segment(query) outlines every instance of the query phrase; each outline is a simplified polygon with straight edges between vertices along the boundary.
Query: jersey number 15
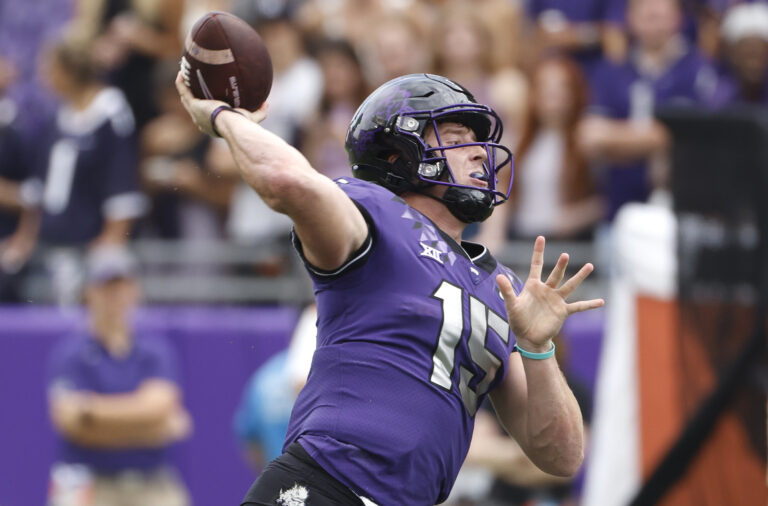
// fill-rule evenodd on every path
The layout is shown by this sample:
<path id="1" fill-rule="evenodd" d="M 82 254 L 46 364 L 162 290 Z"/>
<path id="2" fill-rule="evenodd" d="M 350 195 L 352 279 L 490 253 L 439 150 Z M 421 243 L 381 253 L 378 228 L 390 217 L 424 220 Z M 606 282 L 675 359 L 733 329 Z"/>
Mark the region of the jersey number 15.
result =
<path id="1" fill-rule="evenodd" d="M 488 331 L 489 327 L 506 345 L 509 340 L 509 324 L 504 318 L 493 311 L 479 299 L 469 295 L 470 329 L 468 343 L 471 361 L 485 373 L 484 377 L 473 387 L 468 386 L 475 374 L 463 365 L 459 364 L 459 390 L 464 404 L 470 416 L 474 416 L 477 409 L 477 399 L 488 391 L 490 385 L 502 360 L 487 347 Z M 433 364 L 430 381 L 446 390 L 451 390 L 456 350 L 464 332 L 464 317 L 465 313 L 463 289 L 444 280 L 431 296 L 442 302 L 442 323 L 435 351 L 432 357 Z"/>

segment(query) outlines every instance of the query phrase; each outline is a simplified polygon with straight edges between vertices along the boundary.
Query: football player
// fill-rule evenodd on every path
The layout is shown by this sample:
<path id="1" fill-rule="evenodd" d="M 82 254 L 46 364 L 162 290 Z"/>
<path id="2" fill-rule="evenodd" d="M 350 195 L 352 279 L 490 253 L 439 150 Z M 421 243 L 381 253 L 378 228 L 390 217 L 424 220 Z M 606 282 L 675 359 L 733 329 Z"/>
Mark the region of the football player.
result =
<path id="1" fill-rule="evenodd" d="M 477 405 L 488 395 L 507 430 L 541 469 L 560 476 L 574 475 L 583 460 L 582 422 L 579 408 L 554 359 L 552 340 L 569 314 L 601 306 L 602 299 L 567 303 L 566 299 L 593 269 L 589 263 L 563 284 L 568 255 L 562 254 L 547 280 L 541 281 L 544 237 L 536 238 L 529 277 L 524 283 L 494 259 L 482 245 L 461 241 L 466 224 L 483 220 L 509 197 L 509 188 L 497 187 L 500 170 L 511 170 L 511 152 L 498 143 L 503 129 L 498 116 L 459 84 L 437 75 L 413 74 L 384 83 L 363 102 L 351 122 L 346 143 L 354 176 L 331 181 L 314 170 L 299 152 L 257 124 L 266 116 L 266 105 L 254 112 L 230 109 L 222 102 L 195 99 L 179 77 L 176 84 L 186 109 L 203 132 L 224 136 L 245 179 L 269 206 L 293 219 L 295 246 L 313 280 L 318 310 L 317 346 L 308 380 L 295 405 L 282 455 L 268 465 L 246 495 L 243 505 L 433 505 L 446 499 L 469 447 Z"/>

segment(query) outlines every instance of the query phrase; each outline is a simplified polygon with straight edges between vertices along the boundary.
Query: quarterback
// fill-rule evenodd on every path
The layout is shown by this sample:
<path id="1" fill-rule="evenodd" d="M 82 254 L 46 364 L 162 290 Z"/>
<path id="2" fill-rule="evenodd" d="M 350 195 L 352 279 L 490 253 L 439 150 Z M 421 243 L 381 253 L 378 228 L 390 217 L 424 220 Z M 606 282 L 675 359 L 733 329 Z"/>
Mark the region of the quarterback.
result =
<path id="1" fill-rule="evenodd" d="M 470 444 L 476 409 L 488 395 L 500 420 L 535 464 L 548 473 L 569 477 L 577 471 L 583 459 L 582 421 L 579 408 L 554 359 L 553 341 L 568 314 L 602 306 L 602 299 L 568 302 L 567 298 L 593 269 L 589 263 L 563 283 L 568 256 L 563 253 L 546 280 L 542 280 L 544 237 L 536 238 L 529 275 L 524 282 L 495 260 L 484 246 L 461 240 L 465 225 L 485 219 L 508 198 L 512 177 L 499 178 L 500 171 L 512 171 L 511 152 L 499 143 L 503 128 L 494 110 L 477 103 L 469 91 L 445 77 L 416 73 L 389 81 L 373 92 L 358 109 L 349 128 L 346 143 L 352 175 L 333 181 L 316 172 L 299 152 L 258 124 L 266 116 L 266 106 L 254 111 L 233 110 L 221 102 L 194 99 L 179 77 L 177 84 L 183 103 L 201 130 L 225 138 L 243 177 L 269 206 L 293 219 L 293 242 L 313 281 L 318 311 L 318 340 L 308 381 L 295 403 L 282 455 L 269 464 L 245 496 L 243 505 L 432 505 L 446 500 Z"/>

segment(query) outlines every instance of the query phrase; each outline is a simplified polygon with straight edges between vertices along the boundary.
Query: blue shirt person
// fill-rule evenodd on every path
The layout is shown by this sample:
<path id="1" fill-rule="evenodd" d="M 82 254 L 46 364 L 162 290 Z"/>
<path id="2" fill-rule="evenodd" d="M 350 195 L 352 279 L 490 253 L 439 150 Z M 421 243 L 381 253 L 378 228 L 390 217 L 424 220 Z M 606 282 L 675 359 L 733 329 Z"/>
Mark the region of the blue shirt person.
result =
<path id="1" fill-rule="evenodd" d="M 290 416 L 296 397 L 287 364 L 287 351 L 281 351 L 266 362 L 253 374 L 246 386 L 234 420 L 234 428 L 238 439 L 246 444 L 246 455 L 251 465 L 258 470 L 281 454 Z"/>
<path id="2" fill-rule="evenodd" d="M 306 383 L 316 342 L 317 333 L 316 324 L 317 314 L 315 304 L 311 304 L 303 310 L 295 328 L 288 348 L 271 357 L 254 372 L 245 387 L 234 418 L 234 430 L 238 439 L 244 446 L 245 456 L 254 470 L 259 473 L 266 464 L 281 455 L 290 419 L 290 415 L 298 393 Z"/>

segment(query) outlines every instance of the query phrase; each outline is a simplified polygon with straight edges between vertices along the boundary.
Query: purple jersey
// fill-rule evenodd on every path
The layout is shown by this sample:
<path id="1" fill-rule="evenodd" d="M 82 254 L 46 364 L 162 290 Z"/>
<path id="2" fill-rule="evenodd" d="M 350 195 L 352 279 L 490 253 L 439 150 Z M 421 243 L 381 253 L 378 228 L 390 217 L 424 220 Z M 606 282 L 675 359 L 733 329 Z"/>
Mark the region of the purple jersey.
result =
<path id="1" fill-rule="evenodd" d="M 48 368 L 48 387 L 50 396 L 65 390 L 86 391 L 104 394 L 117 394 L 131 392 L 137 389 L 143 381 L 150 379 L 164 379 L 175 383 L 179 383 L 179 368 L 174 351 L 164 339 L 156 336 L 151 337 L 135 338 L 130 353 L 123 357 L 114 357 L 92 336 L 64 338 L 50 354 Z M 168 464 L 167 448 L 140 448 L 108 449 L 85 447 L 58 437 L 58 461 L 84 464 L 99 472 L 113 472 L 126 469 L 152 469 Z"/>
<path id="2" fill-rule="evenodd" d="M 518 292 L 522 283 L 507 269 L 497 263 L 484 247 L 464 242 L 461 247 L 424 216 L 388 190 L 371 183 L 351 178 L 336 180 L 342 190 L 359 206 L 369 225 L 369 239 L 346 265 L 334 272 L 322 272 L 307 265 L 313 280 L 318 308 L 318 344 L 307 383 L 294 406 L 285 446 L 297 440 L 325 470 L 358 494 L 381 504 L 433 505 L 446 499 L 470 445 L 476 409 L 488 392 L 503 380 L 514 343 L 506 318 L 504 302 L 494 277 L 501 272 L 511 277 Z"/>

